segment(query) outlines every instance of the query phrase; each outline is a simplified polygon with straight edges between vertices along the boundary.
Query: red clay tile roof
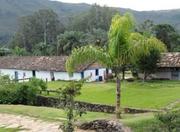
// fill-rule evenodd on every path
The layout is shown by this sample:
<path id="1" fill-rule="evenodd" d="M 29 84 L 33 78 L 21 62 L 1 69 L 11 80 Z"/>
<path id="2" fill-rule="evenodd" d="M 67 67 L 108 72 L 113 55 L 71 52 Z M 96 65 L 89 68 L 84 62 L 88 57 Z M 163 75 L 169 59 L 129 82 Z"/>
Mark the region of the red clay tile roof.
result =
<path id="1" fill-rule="evenodd" d="M 10 69 L 27 70 L 35 70 L 52 71 L 58 71 L 65 72 L 65 64 L 67 57 L 68 56 L 49 56 L 51 57 L 43 56 L 24 56 L 20 57 L 14 56 L 9 56 L 5 57 L 0 57 L 0 69 Z M 89 64 L 85 65 L 83 65 L 77 68 L 76 71 L 76 72 L 80 72 L 88 68 Z"/>
<path id="2" fill-rule="evenodd" d="M 163 67 L 170 68 L 175 67 L 179 67 L 180 69 L 180 52 L 171 52 L 167 53 L 163 53 L 161 56 L 161 59 L 158 65 L 160 68 Z"/>

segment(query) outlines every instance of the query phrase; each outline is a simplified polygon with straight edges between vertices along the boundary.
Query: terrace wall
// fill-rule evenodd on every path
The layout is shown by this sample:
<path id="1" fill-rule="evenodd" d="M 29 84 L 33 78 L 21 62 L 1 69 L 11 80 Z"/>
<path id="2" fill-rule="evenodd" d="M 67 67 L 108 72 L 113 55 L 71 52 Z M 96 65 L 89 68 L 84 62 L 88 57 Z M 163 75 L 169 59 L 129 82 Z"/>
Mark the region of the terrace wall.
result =
<path id="1" fill-rule="evenodd" d="M 84 102 L 76 101 L 75 106 L 82 109 L 86 111 L 97 112 L 114 113 L 115 113 L 115 106 L 99 104 L 95 104 Z M 64 108 L 65 106 L 65 102 L 62 100 L 58 100 L 60 99 L 50 97 L 38 96 L 37 99 L 37 101 L 35 105 L 38 106 L 42 106 L 58 108 Z M 123 112 L 128 113 L 138 113 L 153 112 L 157 112 L 157 110 L 148 110 L 144 109 L 128 108 L 123 108 Z"/>

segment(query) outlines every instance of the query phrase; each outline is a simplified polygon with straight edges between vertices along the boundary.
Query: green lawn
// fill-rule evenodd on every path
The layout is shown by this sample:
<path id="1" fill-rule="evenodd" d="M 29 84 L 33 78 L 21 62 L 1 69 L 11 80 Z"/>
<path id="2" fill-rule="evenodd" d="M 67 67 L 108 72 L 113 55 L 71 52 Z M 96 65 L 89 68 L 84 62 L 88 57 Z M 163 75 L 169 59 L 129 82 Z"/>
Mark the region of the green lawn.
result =
<path id="1" fill-rule="evenodd" d="M 175 101 L 180 98 L 180 81 L 158 81 L 144 82 L 146 83 L 135 81 L 137 82 L 123 82 L 122 85 L 122 106 L 124 107 L 128 106 L 129 107 L 145 108 L 149 108 L 158 109 L 164 107 L 170 103 Z M 115 100 L 115 92 L 116 84 L 114 83 L 87 83 L 83 86 L 82 91 L 82 95 L 81 95 L 76 99 L 78 100 L 88 102 L 104 104 L 109 104 L 113 105 Z M 48 87 L 52 89 L 56 89 L 65 85 L 69 82 L 55 81 L 57 82 L 52 82 L 48 83 Z M 52 94 L 51 96 L 57 96 Z"/>
<path id="2" fill-rule="evenodd" d="M 0 132 L 17 132 L 21 130 L 22 129 L 16 128 L 10 128 L 0 127 Z"/>
<path id="3" fill-rule="evenodd" d="M 52 108 L 42 107 L 27 106 L 19 105 L 0 105 L 0 113 L 16 114 L 21 115 L 33 117 L 45 120 L 52 121 L 60 121 L 65 120 L 66 116 L 66 113 L 63 111 L 65 110 Z M 110 114 L 102 113 L 91 112 L 87 112 L 81 119 L 83 121 L 87 121 L 96 119 L 107 118 L 107 119 L 114 118 L 114 115 Z"/>

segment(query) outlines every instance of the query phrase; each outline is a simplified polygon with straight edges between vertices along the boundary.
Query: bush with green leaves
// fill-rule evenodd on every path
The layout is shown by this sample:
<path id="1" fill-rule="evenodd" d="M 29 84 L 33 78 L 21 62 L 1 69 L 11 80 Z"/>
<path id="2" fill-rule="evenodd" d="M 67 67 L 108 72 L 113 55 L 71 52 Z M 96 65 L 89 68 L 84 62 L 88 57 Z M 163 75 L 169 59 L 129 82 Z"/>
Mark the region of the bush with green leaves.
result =
<path id="1" fill-rule="evenodd" d="M 41 80 L 37 79 L 32 79 L 28 82 L 19 83 L 14 81 L 11 81 L 9 77 L 7 76 L 0 76 L 0 104 L 17 104 L 32 105 L 34 104 L 36 97 L 37 93 L 38 95 L 39 90 L 45 90 L 47 87 L 46 83 Z"/>
<path id="2" fill-rule="evenodd" d="M 32 84 L 28 83 L 21 83 L 23 84 L 18 84 L 16 88 L 17 92 L 17 98 L 18 96 L 17 101 L 16 103 L 19 104 L 29 105 L 33 105 L 36 99 L 36 94 L 37 96 L 38 89 L 33 86 Z"/>
<path id="3" fill-rule="evenodd" d="M 77 82 L 73 81 L 71 82 L 66 86 L 64 88 L 60 88 L 58 92 L 60 96 L 60 100 L 64 100 L 65 104 L 64 102 L 64 108 L 66 112 L 67 116 L 67 122 L 66 120 L 62 126 L 60 126 L 64 132 L 73 132 L 74 130 L 74 123 L 78 116 L 82 116 L 83 112 L 84 113 L 86 112 L 80 108 L 75 106 L 75 97 L 79 96 L 82 93 L 80 92 L 82 85 L 83 87 L 84 80 Z"/>
<path id="4" fill-rule="evenodd" d="M 47 90 L 47 83 L 40 79 L 34 78 L 32 78 L 32 80 L 31 78 L 29 82 L 32 87 L 34 87 L 40 91 L 43 90 L 43 91 Z"/>
<path id="5" fill-rule="evenodd" d="M 156 121 L 151 125 L 150 124 L 147 130 L 147 131 L 152 132 L 180 132 L 180 110 L 176 110 L 178 111 L 170 111 L 163 113 L 159 113 L 155 115 L 155 117 Z"/>
<path id="6" fill-rule="evenodd" d="M 10 80 L 9 76 L 0 76 L 0 104 L 10 104 L 15 102 L 17 97 L 16 83 L 10 81 Z"/>

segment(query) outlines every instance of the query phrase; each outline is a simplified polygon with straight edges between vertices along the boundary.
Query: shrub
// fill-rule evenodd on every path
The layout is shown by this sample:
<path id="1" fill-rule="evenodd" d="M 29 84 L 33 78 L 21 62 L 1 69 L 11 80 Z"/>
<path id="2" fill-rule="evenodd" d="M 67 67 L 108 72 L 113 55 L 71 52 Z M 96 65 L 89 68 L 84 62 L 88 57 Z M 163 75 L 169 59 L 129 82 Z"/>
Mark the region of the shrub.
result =
<path id="1" fill-rule="evenodd" d="M 36 88 L 36 89 L 45 91 L 47 88 L 47 83 L 40 79 L 32 78 L 32 80 L 31 78 L 29 82 L 31 86 Z"/>
<path id="2" fill-rule="evenodd" d="M 33 84 L 27 83 L 21 83 L 23 84 L 19 84 L 17 87 L 17 98 L 18 96 L 17 101 L 16 103 L 19 104 L 29 105 L 33 105 L 35 101 L 38 89 L 37 89 L 33 86 L 31 85 Z"/>
<path id="3" fill-rule="evenodd" d="M 10 104 L 15 102 L 17 97 L 16 84 L 10 81 L 9 77 L 7 76 L 0 76 L 0 104 Z"/>
<path id="4" fill-rule="evenodd" d="M 11 84 L 7 85 L 5 87 L 1 87 L 0 90 L 0 104 L 12 104 L 16 102 L 17 98 L 17 88 L 16 90 L 15 85 Z"/>
<path id="5" fill-rule="evenodd" d="M 157 119 L 156 123 L 152 124 L 149 128 L 148 131 L 155 132 L 179 132 L 180 130 L 180 110 L 176 111 L 169 111 L 165 113 L 160 113 L 156 115 L 155 114 L 156 121 Z"/>
<path id="6" fill-rule="evenodd" d="M 68 84 L 68 85 L 63 88 L 60 88 L 59 90 L 60 100 L 64 100 L 65 101 L 64 106 L 64 108 L 66 112 L 67 117 L 67 121 L 65 121 L 63 125 L 60 126 L 64 132 L 73 132 L 74 130 L 74 123 L 78 115 L 79 116 L 83 116 L 81 115 L 85 113 L 85 111 L 79 108 L 76 108 L 75 105 L 75 97 L 79 96 L 81 93 L 81 88 L 83 85 L 85 81 L 86 80 L 82 80 L 78 82 L 73 81 Z"/>
<path id="7" fill-rule="evenodd" d="M 39 90 L 45 90 L 47 87 L 46 83 L 41 80 L 37 79 L 32 79 L 28 82 L 19 83 L 17 82 L 11 81 L 9 77 L 7 76 L 0 76 L 0 104 L 17 104 L 32 105 L 34 104 L 36 97 L 37 94 Z"/>
<path id="8" fill-rule="evenodd" d="M 161 124 L 163 128 L 165 128 L 170 132 L 176 132 L 180 131 L 180 110 L 178 111 L 167 112 L 164 114 L 160 114 L 156 115 L 156 117 L 160 123 L 160 126 Z"/>

